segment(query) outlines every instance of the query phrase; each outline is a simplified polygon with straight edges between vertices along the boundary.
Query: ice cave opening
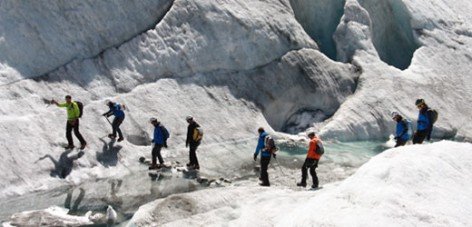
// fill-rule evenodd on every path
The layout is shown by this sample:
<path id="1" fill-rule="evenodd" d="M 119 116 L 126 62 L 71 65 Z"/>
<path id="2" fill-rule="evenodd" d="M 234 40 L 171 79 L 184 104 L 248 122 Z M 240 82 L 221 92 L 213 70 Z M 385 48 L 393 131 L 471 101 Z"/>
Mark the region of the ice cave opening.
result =
<path id="1" fill-rule="evenodd" d="M 290 0 L 290 2 L 296 18 L 311 38 L 316 41 L 319 47 L 320 51 L 333 60 L 336 60 L 337 55 L 336 46 L 333 36 L 344 12 L 344 8 L 345 0 Z"/>

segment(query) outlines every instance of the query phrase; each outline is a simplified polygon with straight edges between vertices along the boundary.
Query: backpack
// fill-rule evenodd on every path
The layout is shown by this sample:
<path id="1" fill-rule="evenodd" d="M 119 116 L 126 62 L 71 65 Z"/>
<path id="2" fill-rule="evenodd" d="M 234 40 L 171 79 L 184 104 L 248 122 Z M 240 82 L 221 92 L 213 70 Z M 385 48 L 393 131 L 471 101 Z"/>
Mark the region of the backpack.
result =
<path id="1" fill-rule="evenodd" d="M 270 136 L 266 136 L 265 139 L 265 149 L 270 152 L 273 153 L 275 153 L 278 149 L 275 144 L 275 143 L 274 139 Z"/>
<path id="2" fill-rule="evenodd" d="M 409 140 L 413 135 L 413 126 L 410 120 L 409 119 L 405 119 L 405 122 L 408 130 L 407 133 Z"/>
<path id="3" fill-rule="evenodd" d="M 315 153 L 320 154 L 318 155 L 323 155 L 325 151 L 324 152 L 324 147 L 321 141 L 322 140 L 317 140 Z"/>
<path id="4" fill-rule="evenodd" d="M 428 113 L 429 120 L 431 121 L 431 124 L 433 124 L 437 121 L 438 117 L 438 112 L 434 109 L 428 109 L 427 113 Z"/>
<path id="5" fill-rule="evenodd" d="M 413 129 L 411 121 L 408 119 L 405 118 L 401 121 L 404 126 L 405 129 L 407 130 L 406 133 L 407 134 L 409 139 L 412 137 L 413 133 Z"/>
<path id="6" fill-rule="evenodd" d="M 170 136 L 168 131 L 164 126 L 160 125 L 160 128 L 162 132 L 163 136 L 164 143 Z"/>
<path id="7" fill-rule="evenodd" d="M 79 112 L 79 118 L 81 118 L 83 114 L 83 103 L 79 101 L 75 101 L 79 109 L 80 114 Z"/>
<path id="8" fill-rule="evenodd" d="M 193 140 L 196 142 L 198 142 L 202 140 L 203 136 L 203 131 L 201 127 L 196 127 L 194 130 L 193 136 Z"/>

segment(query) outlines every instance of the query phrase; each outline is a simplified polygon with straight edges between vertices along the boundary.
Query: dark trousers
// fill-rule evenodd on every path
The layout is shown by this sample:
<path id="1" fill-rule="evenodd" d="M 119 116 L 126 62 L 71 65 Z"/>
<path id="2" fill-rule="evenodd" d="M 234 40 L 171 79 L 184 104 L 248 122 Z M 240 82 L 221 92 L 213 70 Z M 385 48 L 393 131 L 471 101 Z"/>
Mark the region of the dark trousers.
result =
<path id="1" fill-rule="evenodd" d="M 316 173 L 316 169 L 318 165 L 318 160 L 307 158 L 306 159 L 301 169 L 302 173 L 302 178 L 301 183 L 306 184 L 307 174 L 308 167 L 310 169 L 310 173 L 312 177 L 313 181 L 313 186 L 318 187 L 319 183 L 318 178 Z"/>
<path id="2" fill-rule="evenodd" d="M 199 164 L 198 159 L 196 153 L 197 147 L 198 149 L 199 144 L 190 144 L 189 154 L 190 164 L 191 165 L 193 165 L 199 167 Z"/>
<path id="3" fill-rule="evenodd" d="M 122 123 L 124 119 L 124 117 L 122 118 L 117 118 L 115 117 L 112 123 L 112 127 L 113 131 L 112 133 L 114 137 L 116 137 L 116 133 L 118 132 L 119 138 L 123 138 L 123 135 L 121 129 L 119 127 Z"/>
<path id="4" fill-rule="evenodd" d="M 71 121 L 67 121 L 66 128 L 66 137 L 68 141 L 68 145 L 71 146 L 75 145 L 74 144 L 72 136 L 72 129 L 74 129 L 74 133 L 82 145 L 85 144 L 86 144 L 86 142 L 82 136 L 79 131 L 79 119 L 77 119 L 75 125 L 73 125 L 69 122 Z"/>
<path id="5" fill-rule="evenodd" d="M 271 156 L 267 157 L 262 157 L 261 155 L 261 162 L 260 160 L 261 167 L 261 171 L 260 175 L 261 179 L 263 185 L 270 185 L 268 172 L 267 172 L 270 161 L 271 160 Z"/>
<path id="6" fill-rule="evenodd" d="M 422 144 L 425 139 L 428 135 L 429 132 L 426 130 L 422 131 L 418 131 L 414 134 L 413 139 L 413 144 Z"/>
<path id="7" fill-rule="evenodd" d="M 160 164 L 163 164 L 164 162 L 162 157 L 161 154 L 162 145 L 159 144 L 155 144 L 153 149 L 152 150 L 152 165 L 156 165 L 156 156 L 157 158 L 158 159 Z"/>
<path id="8" fill-rule="evenodd" d="M 407 141 L 405 141 L 401 139 L 397 139 L 396 142 L 395 146 L 394 147 L 404 146 L 405 145 Z"/>

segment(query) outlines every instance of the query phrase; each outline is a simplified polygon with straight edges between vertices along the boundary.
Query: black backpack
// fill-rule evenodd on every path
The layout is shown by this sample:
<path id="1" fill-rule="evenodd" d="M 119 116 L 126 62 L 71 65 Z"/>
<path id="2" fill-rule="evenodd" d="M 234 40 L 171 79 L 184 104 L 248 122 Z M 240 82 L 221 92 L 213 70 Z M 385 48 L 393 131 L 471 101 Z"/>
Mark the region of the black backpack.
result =
<path id="1" fill-rule="evenodd" d="M 431 124 L 433 124 L 437 121 L 438 117 L 438 112 L 434 109 L 428 109 L 427 114 L 428 112 L 429 119 L 431 122 Z"/>
<path id="2" fill-rule="evenodd" d="M 160 128 L 163 134 L 163 137 L 164 141 L 168 141 L 167 140 L 170 136 L 170 135 L 167 129 L 162 125 L 160 125 Z"/>
<path id="3" fill-rule="evenodd" d="M 323 155 L 325 151 L 324 152 L 324 147 L 321 141 L 322 140 L 317 140 L 316 147 L 316 151 L 314 152 L 320 155 Z"/>
<path id="4" fill-rule="evenodd" d="M 77 105 L 79 109 L 80 114 L 79 112 L 79 118 L 81 118 L 83 114 L 83 103 L 79 101 L 76 101 Z"/>

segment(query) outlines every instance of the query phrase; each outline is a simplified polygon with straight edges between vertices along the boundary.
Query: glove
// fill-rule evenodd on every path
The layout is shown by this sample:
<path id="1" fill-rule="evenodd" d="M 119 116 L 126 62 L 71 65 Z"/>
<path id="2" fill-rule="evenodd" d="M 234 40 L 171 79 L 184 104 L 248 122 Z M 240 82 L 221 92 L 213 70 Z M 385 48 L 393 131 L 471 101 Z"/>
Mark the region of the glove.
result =
<path id="1" fill-rule="evenodd" d="M 102 114 L 102 116 L 107 117 L 107 113 L 103 113 L 105 114 Z"/>
<path id="2" fill-rule="evenodd" d="M 166 140 L 163 145 L 164 148 L 168 148 Z"/>
<path id="3" fill-rule="evenodd" d="M 276 154 L 274 152 L 272 155 L 275 160 L 276 158 Z"/>
<path id="4" fill-rule="evenodd" d="M 190 144 L 186 143 L 185 147 L 189 147 L 187 146 Z"/>
<path id="5" fill-rule="evenodd" d="M 152 138 L 151 143 L 154 143 L 154 139 L 153 140 Z"/>
<path id="6" fill-rule="evenodd" d="M 254 161 L 257 161 L 257 154 L 254 154 Z"/>

